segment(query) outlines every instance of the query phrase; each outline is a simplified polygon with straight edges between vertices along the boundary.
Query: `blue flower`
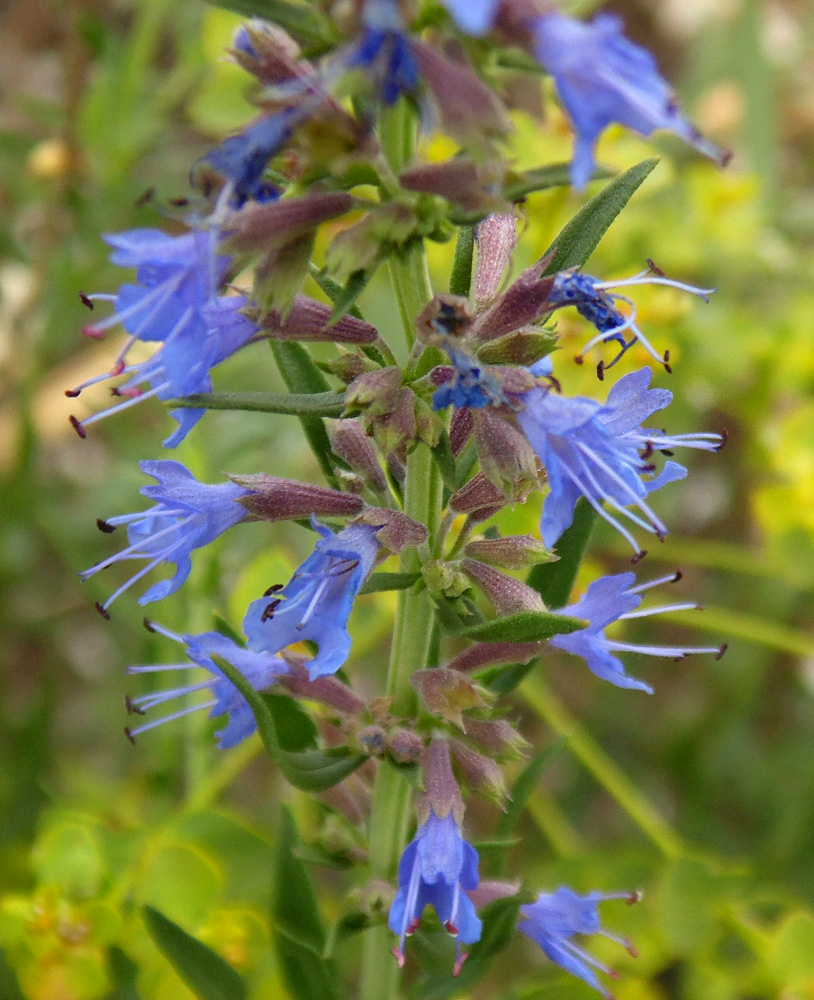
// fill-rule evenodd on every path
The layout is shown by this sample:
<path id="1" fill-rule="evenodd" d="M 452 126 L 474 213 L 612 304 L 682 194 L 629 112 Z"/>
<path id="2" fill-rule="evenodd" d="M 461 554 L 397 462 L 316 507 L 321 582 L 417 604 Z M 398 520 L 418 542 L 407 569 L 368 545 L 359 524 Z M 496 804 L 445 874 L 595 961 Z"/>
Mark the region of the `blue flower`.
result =
<path id="1" fill-rule="evenodd" d="M 549 959 L 558 964 L 568 972 L 582 979 L 609 999 L 611 994 L 597 976 L 595 969 L 616 979 L 615 973 L 584 950 L 572 940 L 575 935 L 598 934 L 620 943 L 635 957 L 637 952 L 628 940 L 602 929 L 597 905 L 604 900 L 624 899 L 631 903 L 637 902 L 640 897 L 639 893 L 604 893 L 594 892 L 581 896 L 565 886 L 555 892 L 550 894 L 542 893 L 534 904 L 521 907 L 520 914 L 524 918 L 518 925 L 518 929 L 538 944 Z"/>
<path id="2" fill-rule="evenodd" d="M 665 285 L 683 290 L 709 301 L 708 297 L 715 289 L 702 289 L 666 277 L 651 264 L 650 268 L 628 279 L 610 282 L 600 282 L 597 278 L 572 270 L 561 272 L 557 275 L 548 294 L 548 304 L 554 308 L 574 306 L 582 316 L 595 326 L 599 333 L 587 343 L 577 359 L 581 364 L 586 353 L 598 343 L 617 342 L 621 349 L 616 358 L 609 364 L 600 361 L 598 370 L 600 377 L 617 363 L 630 347 L 639 341 L 655 360 L 670 370 L 668 351 L 662 358 L 636 325 L 636 311 L 634 303 L 625 296 L 613 293 L 609 289 L 650 284 Z M 632 314 L 627 316 L 620 311 L 615 303 L 620 299 L 632 307 Z M 629 329 L 632 335 L 628 342 L 624 334 Z"/>
<path id="3" fill-rule="evenodd" d="M 449 407 L 478 409 L 505 404 L 509 402 L 498 379 L 484 368 L 471 353 L 453 342 L 452 337 L 445 337 L 443 347 L 451 359 L 453 370 L 452 380 L 437 389 L 433 396 L 433 408 L 437 411 Z"/>
<path id="4" fill-rule="evenodd" d="M 98 523 L 102 531 L 109 532 L 126 523 L 129 544 L 127 548 L 80 574 L 83 581 L 118 562 L 145 559 L 149 561 L 98 608 L 105 617 L 112 602 L 144 576 L 163 562 L 176 564 L 176 571 L 173 577 L 152 586 L 138 601 L 142 606 L 161 599 L 177 591 L 187 579 L 191 570 L 191 554 L 193 550 L 207 545 L 228 529 L 248 516 L 248 511 L 237 501 L 252 492 L 233 483 L 213 484 L 200 483 L 180 462 L 166 460 L 140 462 L 141 470 L 158 480 L 158 485 L 143 486 L 141 494 L 157 502 L 147 511 L 119 516 Z"/>
<path id="5" fill-rule="evenodd" d="M 397 6 L 394 0 L 367 0 L 363 10 L 364 31 L 361 39 L 347 60 L 348 68 L 364 68 L 375 80 L 379 94 L 384 103 L 390 106 L 394 105 L 402 93 L 411 94 L 417 89 L 420 77 L 418 66 L 412 51 L 410 39 L 404 32 L 404 24 Z"/>
<path id="6" fill-rule="evenodd" d="M 554 11 L 541 15 L 535 22 L 535 46 L 537 58 L 555 80 L 562 100 L 572 120 L 576 133 L 576 148 L 571 170 L 571 180 L 575 188 L 582 189 L 590 179 L 594 168 L 594 151 L 599 135 L 611 122 L 618 122 L 645 136 L 658 129 L 670 130 L 704 154 L 724 164 L 726 157 L 719 148 L 701 135 L 682 113 L 671 87 L 659 73 L 655 60 L 649 52 L 623 36 L 621 18 L 612 14 L 599 14 L 588 24 Z"/>
<path id="7" fill-rule="evenodd" d="M 306 104 L 285 109 L 262 117 L 222 143 L 203 157 L 202 161 L 227 179 L 230 186 L 229 200 L 234 207 L 241 208 L 249 199 L 263 203 L 278 197 L 277 189 L 263 178 L 270 160 L 283 149 L 292 136 L 297 125 L 305 121 L 317 107 L 312 100 Z"/>
<path id="8" fill-rule="evenodd" d="M 347 660 L 352 645 L 347 625 L 355 598 L 374 565 L 381 549 L 377 536 L 380 527 L 357 523 L 352 524 L 336 534 L 312 518 L 312 526 L 322 536 L 311 555 L 300 567 L 286 586 L 273 591 L 250 605 L 244 624 L 251 648 L 277 654 L 290 645 L 305 641 L 317 643 L 318 654 L 308 663 L 311 680 L 335 673 Z"/>
<path id="9" fill-rule="evenodd" d="M 473 36 L 479 37 L 487 33 L 493 25 L 497 15 L 501 0 L 444 0 L 445 5 L 459 28 L 466 33 Z"/>
<path id="10" fill-rule="evenodd" d="M 125 400 L 82 421 L 72 416 L 70 421 L 82 438 L 88 426 L 154 396 L 165 400 L 212 391 L 210 369 L 250 341 L 258 329 L 241 311 L 249 302 L 245 297 L 229 297 L 217 295 L 225 279 L 230 258 L 217 253 L 217 230 L 196 230 L 175 238 L 156 230 L 136 230 L 105 237 L 114 248 L 110 261 L 121 266 L 137 268 L 137 284 L 125 284 L 117 295 L 82 296 L 92 306 L 96 300 L 113 300 L 117 309 L 111 316 L 84 329 L 85 334 L 99 339 L 109 329 L 121 324 L 130 334 L 111 371 L 88 380 L 65 394 L 75 398 L 88 386 L 122 375 L 130 377 L 112 392 Z M 185 408 L 172 411 L 180 426 L 163 444 L 175 448 L 206 411 Z M 160 342 L 161 346 L 152 357 L 135 365 L 125 364 L 130 348 L 139 340 Z"/>
<path id="11" fill-rule="evenodd" d="M 201 691 L 207 691 L 211 698 L 203 703 L 188 704 L 169 715 L 143 723 L 135 728 L 126 728 L 125 733 L 132 742 L 143 732 L 197 711 L 210 709 L 209 718 L 218 718 L 228 714 L 227 726 L 216 732 L 219 747 L 224 750 L 238 745 L 256 730 L 255 718 L 246 700 L 223 674 L 213 658 L 217 656 L 229 662 L 245 676 L 257 691 L 268 691 L 278 678 L 289 671 L 289 664 L 282 658 L 244 648 L 220 633 L 212 632 L 196 635 L 178 635 L 152 622 L 144 622 L 150 630 L 161 634 L 187 647 L 187 655 L 193 663 L 135 666 L 128 668 L 129 674 L 160 673 L 167 671 L 185 671 L 196 665 L 208 671 L 211 676 L 204 680 L 126 700 L 128 711 L 140 715 L 164 703 L 180 699 L 188 702 L 189 696 Z"/>
<path id="12" fill-rule="evenodd" d="M 460 942 L 471 944 L 480 939 L 482 924 L 466 891 L 477 888 L 479 880 L 477 851 L 463 839 L 459 825 L 451 811 L 441 819 L 432 808 L 429 817 L 418 831 L 416 837 L 405 849 L 399 865 L 399 891 L 390 909 L 389 922 L 391 930 L 401 938 L 394 952 L 401 966 L 404 961 L 404 939 L 416 931 L 426 905 L 433 905 L 441 922 L 458 943 L 458 957 L 454 975 L 458 973 L 465 957 L 460 955 Z"/>
<path id="13" fill-rule="evenodd" d="M 697 608 L 697 603 L 683 602 L 654 608 L 638 610 L 643 600 L 641 595 L 648 590 L 661 584 L 678 581 L 682 574 L 675 574 L 635 586 L 635 575 L 631 572 L 601 578 L 591 583 L 586 594 L 577 602 L 563 609 L 561 613 L 590 621 L 588 627 L 567 635 L 560 634 L 550 640 L 551 645 L 583 658 L 595 675 L 619 687 L 637 689 L 652 693 L 653 689 L 647 684 L 626 674 L 623 664 L 614 653 L 629 652 L 680 659 L 695 653 L 714 653 L 720 659 L 727 646 L 713 647 L 647 646 L 611 640 L 605 636 L 605 629 L 617 621 Z"/>
<path id="14" fill-rule="evenodd" d="M 581 496 L 638 551 L 638 545 L 630 532 L 602 503 L 663 540 L 667 533 L 667 527 L 647 503 L 647 495 L 686 475 L 685 467 L 668 460 L 660 474 L 648 479 L 656 470 L 649 461 L 657 450 L 669 455 L 674 447 L 680 446 L 711 451 L 719 450 L 725 440 L 720 435 L 705 433 L 670 436 L 641 426 L 642 421 L 671 403 L 672 393 L 664 389 L 648 389 L 653 372 L 648 366 L 619 380 L 610 392 L 604 405 L 587 397 L 565 397 L 542 385 L 518 397 L 525 408 L 515 412 L 519 424 L 547 471 L 550 492 L 544 502 L 541 530 L 545 544 L 551 548 L 572 522 L 576 503 Z"/>

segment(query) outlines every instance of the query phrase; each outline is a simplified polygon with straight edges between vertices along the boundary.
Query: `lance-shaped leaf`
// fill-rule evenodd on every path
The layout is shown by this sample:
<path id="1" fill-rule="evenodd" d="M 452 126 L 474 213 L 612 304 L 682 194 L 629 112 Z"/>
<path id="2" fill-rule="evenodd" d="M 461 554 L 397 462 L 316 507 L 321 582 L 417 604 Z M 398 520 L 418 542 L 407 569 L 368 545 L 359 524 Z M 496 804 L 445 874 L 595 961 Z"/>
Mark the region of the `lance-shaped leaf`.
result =
<path id="1" fill-rule="evenodd" d="M 192 936 L 152 906 L 145 906 L 142 910 L 142 915 L 149 934 L 157 947 L 172 966 L 189 989 L 201 1000 L 245 1000 L 248 994 L 245 984 L 233 967 L 216 952 Z"/>
<path id="2" fill-rule="evenodd" d="M 531 570 L 527 583 L 539 592 L 548 606 L 557 608 L 563 607 L 569 603 L 575 580 L 593 528 L 597 518 L 596 510 L 582 497 L 576 505 L 573 522 L 561 537 L 556 547 L 559 557 L 558 561 L 536 566 Z"/>
<path id="3" fill-rule="evenodd" d="M 270 345 L 285 384 L 293 394 L 320 394 L 329 391 L 330 387 L 325 377 L 304 347 L 297 342 L 278 342 L 272 341 Z M 333 481 L 333 463 L 330 442 L 321 417 L 302 415 L 300 421 L 307 439 L 328 481 Z"/>
<path id="4" fill-rule="evenodd" d="M 548 252 L 552 257 L 546 269 L 546 274 L 553 274 L 569 268 L 582 266 L 588 259 L 610 226 L 659 161 L 657 158 L 650 158 L 639 163 L 615 179 L 586 204 L 558 235 Z"/>
<path id="5" fill-rule="evenodd" d="M 548 612 L 523 611 L 497 620 L 478 624 L 464 629 L 458 634 L 464 637 L 485 642 L 535 642 L 550 638 L 558 634 L 566 634 L 585 628 L 588 624 L 580 619 Z"/>
<path id="6" fill-rule="evenodd" d="M 245 699 L 254 715 L 261 738 L 268 753 L 277 764 L 290 784 L 305 791 L 312 792 L 324 791 L 338 783 L 364 763 L 367 757 L 360 755 L 353 755 L 345 750 L 292 750 L 282 745 L 272 711 L 261 694 L 256 691 L 242 673 L 224 659 L 219 658 L 218 665 L 224 675 L 238 690 Z"/>
<path id="7" fill-rule="evenodd" d="M 315 891 L 306 866 L 299 856 L 302 846 L 290 811 L 283 807 L 277 832 L 274 879 L 274 895 L 272 901 L 272 916 L 277 934 L 277 952 L 287 986 L 297 1000 L 337 1000 L 342 995 L 336 970 L 332 962 L 324 958 L 326 935 Z"/>

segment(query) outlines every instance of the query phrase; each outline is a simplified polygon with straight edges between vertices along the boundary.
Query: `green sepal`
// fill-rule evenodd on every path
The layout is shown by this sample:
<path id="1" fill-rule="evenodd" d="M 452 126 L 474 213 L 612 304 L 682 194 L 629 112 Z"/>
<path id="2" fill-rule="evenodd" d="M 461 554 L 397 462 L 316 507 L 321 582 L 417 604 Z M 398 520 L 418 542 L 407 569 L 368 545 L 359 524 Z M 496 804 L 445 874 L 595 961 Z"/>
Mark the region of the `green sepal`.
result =
<path id="1" fill-rule="evenodd" d="M 386 591 L 391 591 L 408 589 L 416 584 L 421 578 L 421 573 L 378 572 L 371 575 L 363 585 L 359 592 L 362 595 Z"/>
<path id="2" fill-rule="evenodd" d="M 445 486 L 452 494 L 458 489 L 455 457 L 452 451 L 448 433 L 444 427 L 441 432 L 437 443 L 431 450 L 434 459 L 440 471 Z"/>
<path id="3" fill-rule="evenodd" d="M 357 300 L 368 284 L 373 275 L 373 271 L 358 270 L 352 273 L 347 280 L 344 286 L 339 286 L 341 292 L 333 302 L 334 307 L 329 320 L 329 326 L 338 322 L 355 304 Z"/>
<path id="4" fill-rule="evenodd" d="M 243 392 L 196 394 L 169 401 L 167 405 L 171 408 L 203 408 L 217 410 L 236 410 L 256 412 L 265 412 L 289 415 L 319 417 L 340 417 L 344 407 L 344 393 L 325 391 L 310 393 L 269 393 L 245 391 Z"/>
<path id="5" fill-rule="evenodd" d="M 337 1000 L 340 996 L 337 973 L 331 962 L 325 959 L 326 934 L 314 888 L 306 865 L 298 855 L 301 845 L 293 817 L 288 808 L 282 807 L 276 844 L 271 913 L 275 927 L 277 952 L 285 981 L 293 996 L 300 1000 Z"/>
<path id="6" fill-rule="evenodd" d="M 259 734 L 268 753 L 277 764 L 288 782 L 295 787 L 308 792 L 323 791 L 336 785 L 365 762 L 368 758 L 364 755 L 352 755 L 345 749 L 327 750 L 329 751 L 293 749 L 283 746 L 277 730 L 274 715 L 261 694 L 257 692 L 243 674 L 226 660 L 218 658 L 218 665 L 224 675 L 237 689 L 247 702 L 256 720 Z"/>
<path id="7" fill-rule="evenodd" d="M 590 200 L 564 228 L 556 238 L 544 257 L 549 253 L 554 254 L 544 274 L 550 275 L 569 268 L 584 265 L 608 229 L 636 191 L 659 162 L 657 158 L 649 158 L 632 167 L 615 179 Z"/>
<path id="8" fill-rule="evenodd" d="M 555 562 L 537 565 L 531 571 L 527 579 L 527 584 L 540 593 L 546 605 L 555 609 L 565 607 L 569 602 L 581 561 L 587 548 L 591 533 L 598 515 L 584 497 L 577 502 L 572 523 L 562 535 L 556 548 L 559 559 Z"/>
<path id="9" fill-rule="evenodd" d="M 303 345 L 294 341 L 284 342 L 271 340 L 270 346 L 286 386 L 292 394 L 323 394 L 330 391 L 330 386 L 327 380 Z M 332 453 L 329 438 L 321 417 L 308 415 L 299 416 L 304 433 L 323 472 L 329 482 L 334 483 L 333 464 Z"/>
<path id="10" fill-rule="evenodd" d="M 470 293 L 472 274 L 475 239 L 475 225 L 467 225 L 460 228 L 456 244 L 453 264 L 450 279 L 449 289 L 451 294 L 468 297 Z"/>
<path id="11" fill-rule="evenodd" d="M 559 634 L 567 634 L 586 628 L 588 623 L 581 619 L 548 612 L 523 611 L 506 617 L 461 629 L 460 636 L 478 641 L 489 642 L 515 642 L 522 643 L 542 641 Z"/>
<path id="12" fill-rule="evenodd" d="M 142 911 L 143 919 L 150 936 L 158 949 L 170 963 L 186 985 L 201 1000 L 244 1000 L 248 995 L 245 983 L 232 966 L 216 952 L 192 936 L 152 906 L 143 906 Z"/>

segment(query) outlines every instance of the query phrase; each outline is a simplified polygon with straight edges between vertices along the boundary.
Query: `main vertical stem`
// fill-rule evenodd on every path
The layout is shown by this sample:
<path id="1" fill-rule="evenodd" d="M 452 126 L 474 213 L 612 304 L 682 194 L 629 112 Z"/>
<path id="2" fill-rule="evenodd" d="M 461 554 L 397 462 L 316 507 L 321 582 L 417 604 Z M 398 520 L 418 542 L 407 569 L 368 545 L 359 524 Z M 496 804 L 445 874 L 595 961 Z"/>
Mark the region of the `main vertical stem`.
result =
<path id="1" fill-rule="evenodd" d="M 385 691 L 392 700 L 395 714 L 409 715 L 414 706 L 414 693 L 409 682 L 413 672 L 426 666 L 431 634 L 432 605 L 427 592 L 400 591 L 398 600 Z M 393 766 L 382 760 L 374 786 L 370 824 L 369 868 L 371 880 L 392 880 L 406 842 L 411 813 L 411 790 L 406 778 Z M 408 456 L 404 493 L 405 514 L 428 526 L 432 540 L 440 522 L 442 488 L 440 473 L 427 447 L 419 443 Z M 415 336 L 415 319 L 432 295 L 423 243 L 416 242 L 405 256 L 390 263 L 390 276 L 402 319 L 407 345 L 411 347 Z M 361 1000 L 397 1000 L 399 969 L 391 953 L 394 941 L 388 927 L 379 926 L 367 931 L 364 949 Z M 415 120 L 411 109 L 402 101 L 393 108 L 383 110 L 380 120 L 380 143 L 396 176 L 413 155 L 415 141 Z M 401 571 L 414 573 L 420 569 L 420 559 L 416 550 L 407 550 L 401 557 Z"/>

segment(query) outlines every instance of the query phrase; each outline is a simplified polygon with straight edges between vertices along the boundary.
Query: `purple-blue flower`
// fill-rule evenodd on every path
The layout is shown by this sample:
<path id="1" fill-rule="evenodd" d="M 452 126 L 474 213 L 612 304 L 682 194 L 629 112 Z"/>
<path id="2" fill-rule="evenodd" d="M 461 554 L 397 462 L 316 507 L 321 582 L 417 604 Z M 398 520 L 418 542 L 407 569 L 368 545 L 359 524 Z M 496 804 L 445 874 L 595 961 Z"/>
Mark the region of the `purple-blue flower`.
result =
<path id="1" fill-rule="evenodd" d="M 643 593 L 658 585 L 677 581 L 681 575 L 675 574 L 635 586 L 635 577 L 632 571 L 602 578 L 591 583 L 586 594 L 579 601 L 561 610 L 562 614 L 588 620 L 588 627 L 574 633 L 557 635 L 550 640 L 551 645 L 583 658 L 595 675 L 619 687 L 637 689 L 653 693 L 652 687 L 626 673 L 623 663 L 615 654 L 619 652 L 634 652 L 646 655 L 679 658 L 698 653 L 714 653 L 719 659 L 727 647 L 689 647 L 644 645 L 628 643 L 610 639 L 605 635 L 605 629 L 617 621 L 650 616 L 675 611 L 698 609 L 699 605 L 691 602 L 681 602 L 653 608 L 640 609 Z"/>
<path id="2" fill-rule="evenodd" d="M 429 817 L 419 829 L 415 838 L 405 849 L 399 865 L 399 890 L 390 910 L 389 923 L 391 930 L 399 936 L 399 945 L 393 950 L 401 966 L 404 961 L 404 939 L 416 931 L 426 905 L 433 905 L 442 924 L 458 943 L 458 960 L 454 969 L 456 976 L 466 956 L 461 957 L 460 943 L 472 944 L 480 939 L 482 924 L 466 892 L 477 888 L 479 880 L 477 851 L 463 839 L 460 827 L 452 811 L 441 819 L 432 808 Z"/>
<path id="3" fill-rule="evenodd" d="M 363 10 L 363 21 L 364 29 L 361 40 L 352 51 L 347 61 L 348 68 L 363 68 L 375 81 L 379 95 L 384 103 L 390 106 L 394 105 L 402 93 L 411 94 L 417 89 L 420 77 L 418 66 L 399 10 L 394 0 L 367 0 Z"/>
<path id="4" fill-rule="evenodd" d="M 215 733 L 220 749 L 228 749 L 239 744 L 256 730 L 255 718 L 246 700 L 220 670 L 213 657 L 219 657 L 227 661 L 243 674 L 257 691 L 268 691 L 280 676 L 290 671 L 289 664 L 283 659 L 264 652 L 244 648 L 220 633 L 210 632 L 199 635 L 178 635 L 152 622 L 147 622 L 148 628 L 186 646 L 187 655 L 192 662 L 128 667 L 128 674 L 162 673 L 169 671 L 186 671 L 193 666 L 201 667 L 212 675 L 206 679 L 126 700 L 128 711 L 141 715 L 158 706 L 177 699 L 184 699 L 183 707 L 169 715 L 146 722 L 134 728 L 126 727 L 125 732 L 131 742 L 143 732 L 197 711 L 210 709 L 209 718 L 218 718 L 228 714 L 227 726 Z M 210 696 L 208 701 L 189 705 L 189 696 L 205 690 Z"/>
<path id="5" fill-rule="evenodd" d="M 625 280 L 606 282 L 574 270 L 559 272 L 548 294 L 548 302 L 554 308 L 572 306 L 599 331 L 584 347 L 577 359 L 581 363 L 589 350 L 597 344 L 615 341 L 620 345 L 619 354 L 608 364 L 600 361 L 598 369 L 600 377 L 617 363 L 630 347 L 639 341 L 655 360 L 669 369 L 669 350 L 661 356 L 637 326 L 635 304 L 628 297 L 610 291 L 615 288 L 654 284 L 671 286 L 698 296 L 707 301 L 715 289 L 702 289 L 666 277 L 651 264 L 650 268 Z M 626 316 L 616 305 L 616 301 L 625 301 L 631 308 L 631 314 Z M 631 333 L 630 341 L 626 340 L 625 334 L 628 329 Z"/>
<path id="6" fill-rule="evenodd" d="M 648 51 L 624 37 L 620 17 L 600 12 L 588 24 L 552 10 L 535 21 L 535 51 L 540 62 L 555 79 L 562 101 L 572 120 L 576 134 L 576 146 L 571 172 L 572 186 L 582 190 L 593 174 L 595 145 L 601 133 L 611 122 L 618 122 L 645 136 L 658 129 L 670 130 L 705 155 L 723 164 L 727 159 L 719 148 L 702 136 L 683 114 L 672 89 L 660 74 L 654 58 Z"/>
<path id="7" fill-rule="evenodd" d="M 437 389 L 433 396 L 433 408 L 437 411 L 449 407 L 478 409 L 505 404 L 509 402 L 498 379 L 484 368 L 471 353 L 453 342 L 452 337 L 445 337 L 443 345 L 452 362 L 453 372 L 452 379 Z"/>
<path id="8" fill-rule="evenodd" d="M 641 895 L 637 893 L 606 893 L 592 892 L 581 896 L 565 886 L 552 893 L 542 893 L 535 903 L 521 907 L 521 921 L 517 928 L 538 944 L 549 959 L 558 964 L 568 972 L 582 979 L 610 1000 L 611 994 L 599 979 L 595 969 L 616 979 L 616 974 L 573 941 L 574 936 L 599 934 L 621 944 L 635 957 L 637 953 L 630 941 L 607 931 L 602 928 L 597 905 L 605 900 L 624 899 L 631 903 L 637 902 Z"/>
<path id="9" fill-rule="evenodd" d="M 114 248 L 110 261 L 124 267 L 136 267 L 137 284 L 125 284 L 117 295 L 91 295 L 82 297 L 92 306 L 96 300 L 114 301 L 117 310 L 108 318 L 84 328 L 85 334 L 100 339 L 107 330 L 121 324 L 130 334 L 111 371 L 88 380 L 65 394 L 74 397 L 91 385 L 126 374 L 128 380 L 112 392 L 125 400 L 82 421 L 71 416 L 71 423 L 83 438 L 89 425 L 155 396 L 165 400 L 212 390 L 210 369 L 249 342 L 258 329 L 241 311 L 247 304 L 245 297 L 219 296 L 230 260 L 217 252 L 217 232 L 213 230 L 196 230 L 175 238 L 156 230 L 136 230 L 105 237 Z M 171 412 L 180 426 L 164 443 L 166 447 L 175 447 L 204 414 L 204 409 L 183 408 Z M 127 366 L 126 359 L 131 347 L 139 340 L 161 342 L 161 347 L 148 360 Z"/>
<path id="10" fill-rule="evenodd" d="M 444 0 L 444 4 L 458 27 L 467 34 L 478 37 L 487 33 L 493 25 L 497 15 L 501 0 Z"/>
<path id="11" fill-rule="evenodd" d="M 308 664 L 311 680 L 335 673 L 347 660 L 352 645 L 347 625 L 355 598 L 378 558 L 381 547 L 377 537 L 378 527 L 355 522 L 336 534 L 312 517 L 312 525 L 321 536 L 312 554 L 299 568 L 285 587 L 276 587 L 250 605 L 243 625 L 252 648 L 276 654 L 293 644 L 309 640 L 318 646 L 318 652 Z"/>
<path id="12" fill-rule="evenodd" d="M 317 106 L 312 101 L 303 106 L 287 108 L 260 118 L 235 135 L 229 137 L 203 157 L 202 161 L 226 178 L 230 190 L 228 200 L 238 209 L 250 200 L 264 202 L 275 199 L 278 194 L 277 188 L 265 180 L 265 171 L 270 160 L 282 150 L 292 136 L 297 125 L 303 122 Z"/>
<path id="13" fill-rule="evenodd" d="M 545 544 L 552 547 L 572 522 L 576 503 L 583 495 L 600 515 L 620 532 L 638 553 L 639 548 L 631 532 L 604 505 L 662 539 L 668 534 L 665 524 L 647 503 L 647 495 L 686 475 L 686 468 L 668 459 L 659 475 L 650 460 L 657 451 L 668 455 L 679 446 L 711 451 L 719 450 L 725 440 L 718 434 L 707 433 L 672 435 L 642 427 L 642 422 L 669 404 L 673 393 L 664 389 L 648 389 L 653 373 L 648 366 L 619 380 L 612 388 L 604 405 L 587 397 L 566 397 L 542 385 L 518 397 L 524 408 L 516 410 L 517 421 L 546 469 L 550 491 L 544 502 L 541 529 Z"/>
<path id="14" fill-rule="evenodd" d="M 174 576 L 152 586 L 138 599 L 141 606 L 159 600 L 178 590 L 188 578 L 192 566 L 191 555 L 193 550 L 207 545 L 228 529 L 248 516 L 248 511 L 239 502 L 240 498 L 249 495 L 251 491 L 232 483 L 214 484 L 201 483 L 179 462 L 169 460 L 141 461 L 142 471 L 158 480 L 158 485 L 143 486 L 140 493 L 156 503 L 149 510 L 99 521 L 100 528 L 107 533 L 126 523 L 129 547 L 79 574 L 83 581 L 118 562 L 146 559 L 148 563 L 140 569 L 98 608 L 105 617 L 114 600 L 162 562 L 177 564 Z"/>

